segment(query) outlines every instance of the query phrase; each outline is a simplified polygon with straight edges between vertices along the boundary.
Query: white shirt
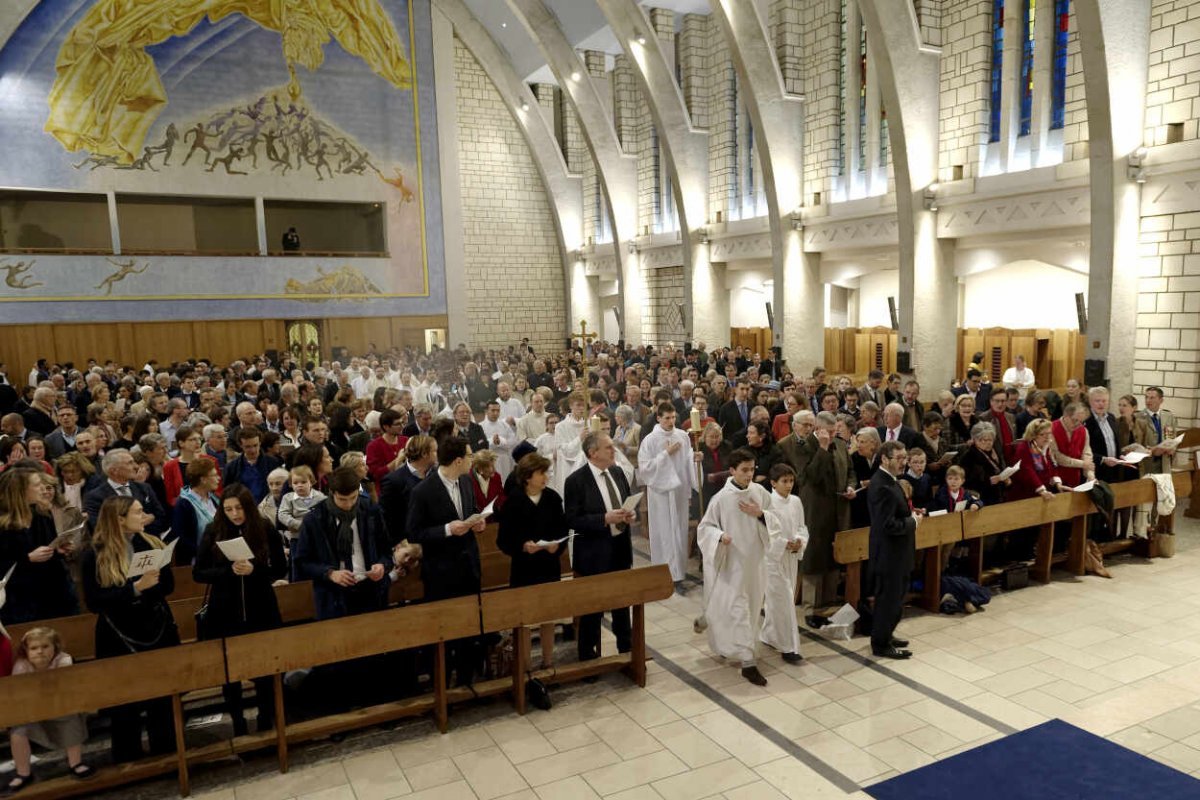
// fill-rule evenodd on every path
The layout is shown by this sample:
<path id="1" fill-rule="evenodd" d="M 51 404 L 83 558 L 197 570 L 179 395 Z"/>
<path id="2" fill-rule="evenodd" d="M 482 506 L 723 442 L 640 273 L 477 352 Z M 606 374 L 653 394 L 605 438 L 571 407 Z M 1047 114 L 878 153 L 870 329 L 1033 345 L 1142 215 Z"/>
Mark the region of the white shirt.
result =
<path id="1" fill-rule="evenodd" d="M 352 539 L 351 571 L 356 577 L 364 575 L 369 571 L 366 564 L 364 552 L 358 530 L 356 519 L 351 523 Z"/>
<path id="2" fill-rule="evenodd" d="M 589 461 L 588 466 L 592 473 L 595 481 L 599 489 L 606 511 L 606 512 L 615 510 L 621 506 L 614 507 L 610 500 L 608 487 L 608 483 L 605 478 L 606 472 L 598 468 Z M 620 500 L 620 487 L 612 477 L 608 474 L 608 480 L 612 482 L 613 489 Z M 610 531 L 614 536 L 620 534 L 619 525 L 609 525 Z"/>
<path id="3" fill-rule="evenodd" d="M 447 478 L 440 468 L 437 468 L 437 474 L 448 494 L 450 499 L 456 510 L 458 519 L 462 521 L 463 517 L 462 499 L 457 480 L 451 480 Z M 451 523 L 445 524 L 445 533 L 447 537 L 451 536 L 450 527 Z"/>
<path id="4" fill-rule="evenodd" d="M 887 428 L 885 441 L 899 441 L 899 435 L 902 426 L 898 426 L 895 428 Z"/>
<path id="5" fill-rule="evenodd" d="M 1007 388 L 1014 388 L 1019 389 L 1022 401 L 1029 388 L 1035 385 L 1034 374 L 1032 370 L 1027 367 L 1023 370 L 1019 370 L 1015 367 L 1009 367 L 1002 376 L 1002 384 Z"/>
<path id="6" fill-rule="evenodd" d="M 517 398 L 511 395 L 506 401 L 497 397 L 497 401 L 500 405 L 500 418 L 506 421 L 510 416 L 514 421 L 514 425 L 525 413 L 525 409 L 524 404 Z"/>

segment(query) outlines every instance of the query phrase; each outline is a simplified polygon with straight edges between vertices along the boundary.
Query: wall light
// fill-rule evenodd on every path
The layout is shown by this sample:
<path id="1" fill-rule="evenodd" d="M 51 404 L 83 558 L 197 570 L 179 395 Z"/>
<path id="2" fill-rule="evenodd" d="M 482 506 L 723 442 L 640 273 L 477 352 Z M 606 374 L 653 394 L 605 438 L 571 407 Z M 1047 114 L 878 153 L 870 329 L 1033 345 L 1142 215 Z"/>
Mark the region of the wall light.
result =
<path id="1" fill-rule="evenodd" d="M 523 100 L 520 103 L 520 107 L 522 111 L 529 111 L 529 105 L 527 101 Z"/>
<path id="2" fill-rule="evenodd" d="M 647 39 L 645 35 L 639 34 L 636 38 L 636 42 L 640 45 L 644 45 L 647 43 Z"/>
<path id="3" fill-rule="evenodd" d="M 1145 146 L 1141 146 L 1127 156 L 1127 179 L 1138 184 L 1144 184 L 1148 176 L 1146 171 L 1143 167 L 1148 151 Z"/>
<path id="4" fill-rule="evenodd" d="M 939 188 L 939 184 L 935 182 L 929 185 L 925 190 L 923 198 L 925 211 L 938 211 L 937 192 Z"/>
<path id="5" fill-rule="evenodd" d="M 581 79 L 581 73 L 578 71 L 573 71 L 570 75 L 570 80 L 577 82 Z"/>

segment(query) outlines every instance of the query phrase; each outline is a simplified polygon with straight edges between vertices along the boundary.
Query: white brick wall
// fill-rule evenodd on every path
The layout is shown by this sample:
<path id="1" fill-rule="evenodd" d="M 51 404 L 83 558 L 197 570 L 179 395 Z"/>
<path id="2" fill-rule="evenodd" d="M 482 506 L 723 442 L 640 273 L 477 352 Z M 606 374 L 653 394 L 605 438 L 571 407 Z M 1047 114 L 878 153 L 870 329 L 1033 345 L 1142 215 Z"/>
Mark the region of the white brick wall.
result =
<path id="1" fill-rule="evenodd" d="M 1196 212 L 1144 217 L 1141 224 L 1140 249 L 1141 253 L 1135 357 L 1133 379 L 1135 392 L 1141 392 L 1149 384 L 1163 387 L 1166 398 L 1164 406 L 1176 414 L 1181 425 L 1194 426 L 1200 416 L 1197 411 L 1198 386 L 1200 382 L 1200 286 L 1200 211 Z"/>
<path id="2" fill-rule="evenodd" d="M 939 137 L 939 167 L 941 180 L 952 180 L 954 166 L 963 166 L 963 178 L 977 177 L 981 148 L 987 144 L 990 107 L 990 76 L 992 52 L 992 0 L 957 0 L 944 7 L 941 36 L 944 43 L 941 63 Z"/>
<path id="3" fill-rule="evenodd" d="M 1151 9 L 1151 27 L 1145 145 L 1167 144 L 1168 126 L 1173 123 L 1182 125 L 1180 140 L 1188 140 L 1197 138 L 1197 119 L 1200 113 L 1200 5 L 1182 0 L 1154 0 Z"/>
<path id="4" fill-rule="evenodd" d="M 675 266 L 650 270 L 646 276 L 646 293 L 643 303 L 643 326 L 645 343 L 661 347 L 670 340 L 680 345 L 685 340 L 685 333 L 678 310 L 678 305 L 684 303 L 683 278 L 683 267 Z"/>
<path id="5" fill-rule="evenodd" d="M 543 184 L 523 136 L 490 79 L 461 42 L 455 41 L 455 66 L 463 232 L 470 347 L 503 347 L 526 335 L 537 348 L 559 348 L 567 333 L 563 268 L 551 209 Z"/>

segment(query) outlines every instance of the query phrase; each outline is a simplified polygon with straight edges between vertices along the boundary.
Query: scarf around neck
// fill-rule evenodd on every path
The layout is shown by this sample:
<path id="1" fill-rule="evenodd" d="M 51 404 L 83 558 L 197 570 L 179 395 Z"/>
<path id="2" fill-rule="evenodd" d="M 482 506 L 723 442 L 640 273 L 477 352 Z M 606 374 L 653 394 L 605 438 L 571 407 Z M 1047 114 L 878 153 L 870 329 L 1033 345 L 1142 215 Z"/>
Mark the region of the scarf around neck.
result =
<path id="1" fill-rule="evenodd" d="M 332 495 L 325 499 L 324 504 L 334 520 L 337 524 L 336 537 L 336 552 L 339 562 L 347 565 L 352 561 L 353 545 L 353 535 L 352 526 L 357 516 L 357 501 L 354 509 L 345 512 L 337 506 Z"/>

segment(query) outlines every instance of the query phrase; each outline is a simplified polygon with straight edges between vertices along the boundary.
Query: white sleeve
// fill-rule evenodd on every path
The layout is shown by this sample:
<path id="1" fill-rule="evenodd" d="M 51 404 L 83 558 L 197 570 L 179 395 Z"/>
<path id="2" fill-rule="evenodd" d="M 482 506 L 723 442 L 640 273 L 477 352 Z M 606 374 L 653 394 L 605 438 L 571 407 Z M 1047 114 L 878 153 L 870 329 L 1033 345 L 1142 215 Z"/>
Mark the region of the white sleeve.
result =
<path id="1" fill-rule="evenodd" d="M 665 448 L 654 453 L 658 444 L 655 440 L 651 439 L 643 442 L 639 450 L 638 463 L 638 476 L 642 484 L 657 491 L 670 491 L 680 486 L 680 480 L 675 468 Z"/>

